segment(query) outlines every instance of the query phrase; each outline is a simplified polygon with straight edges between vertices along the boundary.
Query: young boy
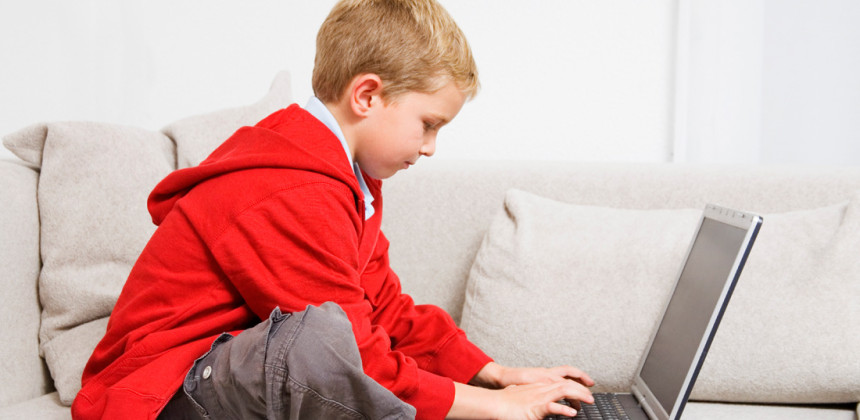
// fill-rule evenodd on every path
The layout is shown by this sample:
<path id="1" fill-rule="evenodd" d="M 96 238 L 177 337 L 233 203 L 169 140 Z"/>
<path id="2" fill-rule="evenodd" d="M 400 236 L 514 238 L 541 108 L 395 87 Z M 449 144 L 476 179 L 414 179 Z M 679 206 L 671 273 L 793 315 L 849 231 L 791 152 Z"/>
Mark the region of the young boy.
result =
<path id="1" fill-rule="evenodd" d="M 574 410 L 555 402 L 562 399 L 591 402 L 589 377 L 574 367 L 511 368 L 498 365 L 470 342 L 447 314 L 435 306 L 417 305 L 401 292 L 399 281 L 388 265 L 388 242 L 380 230 L 382 208 L 381 181 L 434 153 L 437 133 L 478 90 L 477 71 L 467 41 L 448 13 L 433 0 L 343 0 L 336 5 L 320 29 L 313 80 L 315 96 L 304 109 L 294 105 L 270 115 L 253 127 L 242 127 L 198 166 L 170 173 L 152 192 L 147 206 L 158 228 L 135 265 L 113 311 L 107 331 L 88 363 L 72 410 L 74 418 L 423 418 L 482 418 L 539 419 L 549 414 L 574 415 Z"/>

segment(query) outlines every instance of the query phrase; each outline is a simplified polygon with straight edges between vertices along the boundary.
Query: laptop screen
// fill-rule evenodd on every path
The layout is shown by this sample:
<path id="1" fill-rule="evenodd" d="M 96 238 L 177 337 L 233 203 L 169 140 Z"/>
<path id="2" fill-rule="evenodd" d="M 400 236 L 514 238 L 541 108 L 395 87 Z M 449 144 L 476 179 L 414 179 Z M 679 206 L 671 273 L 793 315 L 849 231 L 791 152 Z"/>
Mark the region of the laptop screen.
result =
<path id="1" fill-rule="evenodd" d="M 747 230 L 705 217 L 703 221 L 680 277 L 639 375 L 668 414 L 678 398 L 714 311 L 719 302 L 728 277 L 743 244 Z"/>

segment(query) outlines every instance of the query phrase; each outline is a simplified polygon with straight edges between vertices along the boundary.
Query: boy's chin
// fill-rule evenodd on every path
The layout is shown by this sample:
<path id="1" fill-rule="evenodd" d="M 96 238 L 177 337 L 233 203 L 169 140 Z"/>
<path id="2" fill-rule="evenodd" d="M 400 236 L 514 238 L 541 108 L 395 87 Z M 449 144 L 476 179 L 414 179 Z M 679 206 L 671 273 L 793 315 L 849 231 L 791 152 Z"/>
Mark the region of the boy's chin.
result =
<path id="1" fill-rule="evenodd" d="M 387 179 L 393 176 L 397 173 L 404 168 L 390 169 L 378 169 L 366 170 L 362 169 L 367 175 L 374 179 L 378 180 L 382 180 Z"/>

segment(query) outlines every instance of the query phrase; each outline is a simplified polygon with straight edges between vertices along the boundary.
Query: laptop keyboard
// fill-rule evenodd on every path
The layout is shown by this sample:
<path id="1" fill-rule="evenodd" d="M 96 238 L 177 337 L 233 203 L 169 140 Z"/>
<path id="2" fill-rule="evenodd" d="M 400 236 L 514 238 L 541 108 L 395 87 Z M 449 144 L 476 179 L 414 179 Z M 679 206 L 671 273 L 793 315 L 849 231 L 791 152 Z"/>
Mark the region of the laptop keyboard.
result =
<path id="1" fill-rule="evenodd" d="M 576 417 L 572 417 L 560 415 L 551 415 L 543 419 L 546 420 L 586 419 L 595 420 L 630 420 L 617 398 L 615 394 L 603 393 L 592 394 L 596 402 L 592 404 L 581 403 L 581 407 Z M 563 400 L 558 402 L 565 405 L 571 405 L 566 401 Z"/>

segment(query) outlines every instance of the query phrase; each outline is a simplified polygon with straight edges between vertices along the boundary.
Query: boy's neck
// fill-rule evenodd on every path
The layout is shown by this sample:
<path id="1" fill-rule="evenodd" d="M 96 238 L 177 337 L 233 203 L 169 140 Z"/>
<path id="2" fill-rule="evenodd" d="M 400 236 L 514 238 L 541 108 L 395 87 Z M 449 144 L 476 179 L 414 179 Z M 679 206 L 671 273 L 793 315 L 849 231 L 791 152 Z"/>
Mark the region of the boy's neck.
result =
<path id="1" fill-rule="evenodd" d="M 358 120 L 350 111 L 348 104 L 344 101 L 338 102 L 323 102 L 323 104 L 329 111 L 335 119 L 343 134 L 345 140 L 349 149 L 350 157 L 353 162 L 355 162 L 356 150 L 356 144 L 354 144 L 353 128 Z"/>

